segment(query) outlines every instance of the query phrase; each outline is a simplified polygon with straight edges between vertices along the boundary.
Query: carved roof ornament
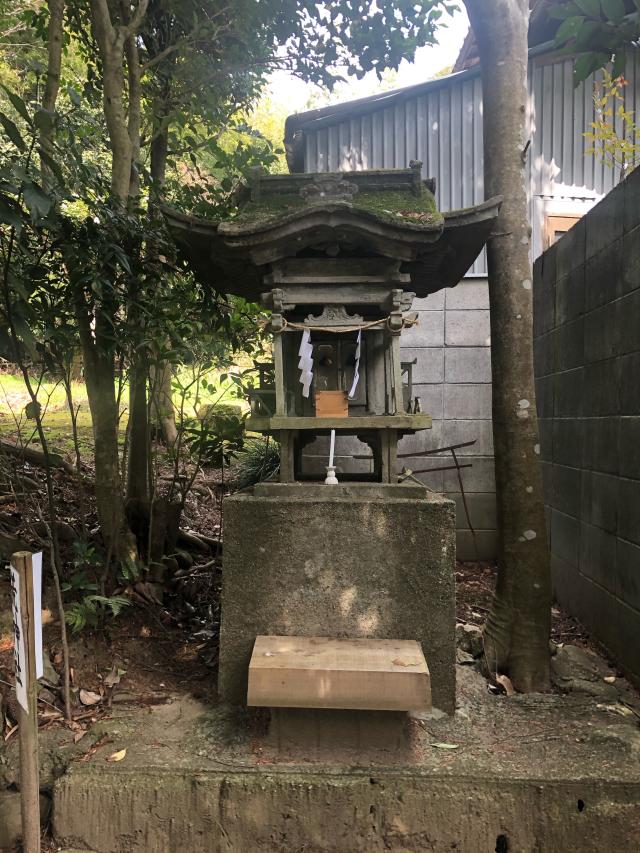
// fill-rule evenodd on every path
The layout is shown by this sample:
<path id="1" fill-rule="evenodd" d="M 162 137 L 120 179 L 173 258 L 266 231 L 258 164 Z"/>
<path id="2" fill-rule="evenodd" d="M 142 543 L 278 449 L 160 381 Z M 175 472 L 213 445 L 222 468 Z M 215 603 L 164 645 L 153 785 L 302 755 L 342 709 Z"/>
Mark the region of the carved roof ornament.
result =
<path id="1" fill-rule="evenodd" d="M 358 186 L 354 183 L 348 181 L 338 174 L 327 174 L 326 176 L 322 175 L 318 175 L 316 180 L 301 187 L 298 194 L 306 201 L 312 203 L 318 201 L 326 202 L 335 201 L 350 201 L 358 191 Z"/>

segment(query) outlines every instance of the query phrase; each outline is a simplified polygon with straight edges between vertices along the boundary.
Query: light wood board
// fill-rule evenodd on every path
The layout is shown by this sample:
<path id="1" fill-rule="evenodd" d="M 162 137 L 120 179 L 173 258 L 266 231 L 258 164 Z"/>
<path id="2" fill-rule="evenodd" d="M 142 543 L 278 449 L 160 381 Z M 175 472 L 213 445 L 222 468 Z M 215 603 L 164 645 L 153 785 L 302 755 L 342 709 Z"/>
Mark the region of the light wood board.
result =
<path id="1" fill-rule="evenodd" d="M 340 639 L 316 637 L 257 636 L 249 667 L 248 706 L 268 707 L 317 708 L 402 711 L 427 709 L 431 707 L 430 674 L 420 645 L 417 641 L 366 639 Z"/>

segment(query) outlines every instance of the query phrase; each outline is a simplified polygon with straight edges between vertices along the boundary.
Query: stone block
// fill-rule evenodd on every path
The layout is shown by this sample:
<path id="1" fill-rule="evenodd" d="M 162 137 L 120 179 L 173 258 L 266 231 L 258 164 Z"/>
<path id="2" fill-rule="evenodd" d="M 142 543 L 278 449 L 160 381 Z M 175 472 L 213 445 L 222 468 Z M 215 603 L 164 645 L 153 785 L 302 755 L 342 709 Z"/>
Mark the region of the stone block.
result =
<path id="1" fill-rule="evenodd" d="M 587 364 L 584 370 L 584 379 L 582 413 L 585 417 L 618 415 L 619 410 L 619 392 L 621 369 L 620 359 L 614 358 Z"/>
<path id="2" fill-rule="evenodd" d="M 617 594 L 625 603 L 640 612 L 640 546 L 636 544 L 618 538 L 616 542 L 616 560 Z"/>
<path id="3" fill-rule="evenodd" d="M 616 590 L 616 536 L 592 525 L 582 523 L 580 527 L 580 560 L 579 567 L 581 573 L 614 594 Z"/>
<path id="4" fill-rule="evenodd" d="M 620 537 L 640 545 L 640 480 L 634 480 L 620 477 L 615 479 L 617 488 L 616 508 L 617 512 L 617 532 Z"/>
<path id="5" fill-rule="evenodd" d="M 434 705 L 452 714 L 455 703 L 455 607 L 454 570 L 455 548 L 455 505 L 441 496 L 399 497 L 389 501 L 389 489 L 328 487 L 313 489 L 298 483 L 276 494 L 260 498 L 248 490 L 231 496 L 225 503 L 225 533 L 219 675 L 219 692 L 222 700 L 234 704 L 246 703 L 248 664 L 257 634 L 377 638 L 382 639 L 415 639 L 421 643 L 430 669 Z"/>
<path id="6" fill-rule="evenodd" d="M 496 493 L 465 493 L 467 507 L 473 530 L 495 530 L 497 526 L 496 517 Z M 460 491 L 446 492 L 445 496 L 456 503 L 456 525 L 458 530 L 469 530 L 469 523 Z"/>
<path id="7" fill-rule="evenodd" d="M 447 310 L 445 317 L 445 345 L 450 346 L 479 346 L 484 347 L 490 345 L 490 322 L 488 310 L 452 311 Z"/>
<path id="8" fill-rule="evenodd" d="M 475 440 L 475 444 L 455 451 L 458 457 L 469 456 L 493 456 L 493 429 L 491 420 L 444 420 L 443 425 L 442 445 L 448 446 Z"/>
<path id="9" fill-rule="evenodd" d="M 444 350 L 445 356 L 445 382 L 450 383 L 491 383 L 491 353 L 489 347 L 448 347 Z"/>
<path id="10" fill-rule="evenodd" d="M 553 458 L 553 444 L 554 424 L 555 422 L 553 418 L 539 418 L 538 423 L 540 451 L 540 457 L 542 461 L 551 461 Z"/>
<path id="11" fill-rule="evenodd" d="M 565 466 L 553 465 L 551 472 L 551 485 L 549 502 L 554 509 L 576 518 L 580 518 L 581 488 L 581 473 L 579 469 Z"/>
<path id="12" fill-rule="evenodd" d="M 445 307 L 445 296 L 446 290 L 443 289 L 432 294 L 425 298 L 419 299 L 415 299 L 413 303 L 412 310 L 421 311 L 442 311 Z"/>
<path id="13" fill-rule="evenodd" d="M 418 396 L 420 400 L 422 411 L 431 415 L 434 420 L 442 419 L 443 415 L 443 385 L 439 384 L 428 384 L 414 383 L 413 389 L 414 397 Z"/>
<path id="14" fill-rule="evenodd" d="M 557 348 L 556 365 L 557 369 L 561 371 L 579 367 L 583 365 L 584 361 L 585 345 L 585 326 L 583 318 L 579 318 L 556 329 L 556 344 Z"/>
<path id="15" fill-rule="evenodd" d="M 600 251 L 589 258 L 585 267 L 585 308 L 587 312 L 616 299 L 622 292 L 622 269 L 623 247 L 622 237 L 616 241 L 608 245 Z"/>
<path id="16" fill-rule="evenodd" d="M 619 462 L 618 439 L 618 418 L 612 417 L 605 417 L 601 418 L 583 418 L 583 467 L 604 473 L 617 474 Z"/>
<path id="17" fill-rule="evenodd" d="M 439 383 L 443 381 L 444 377 L 444 351 L 442 347 L 417 348 L 407 348 L 403 347 L 401 350 L 401 361 L 411 361 L 417 357 L 417 363 L 413 365 L 412 374 L 413 383 Z"/>
<path id="18" fill-rule="evenodd" d="M 554 463 L 579 468 L 582 464 L 583 455 L 584 425 L 580 419 L 573 418 L 557 419 L 552 420 L 553 442 L 552 458 Z M 543 454 L 543 458 L 549 458 Z"/>
<path id="19" fill-rule="evenodd" d="M 554 404 L 553 413 L 555 417 L 570 417 L 574 418 L 582 416 L 584 387 L 584 367 L 579 367 L 574 369 L 555 374 L 554 395 Z"/>
<path id="20" fill-rule="evenodd" d="M 623 476 L 638 479 L 640 479 L 640 417 L 636 416 L 630 417 L 623 417 L 619 419 L 619 444 L 620 472 Z"/>
<path id="21" fill-rule="evenodd" d="M 596 205 L 590 211 L 581 221 L 585 223 L 585 257 L 589 258 L 595 255 L 622 237 L 624 228 L 624 187 L 620 183 Z"/>
<path id="22" fill-rule="evenodd" d="M 631 231 L 639 225 L 640 221 L 640 171 L 634 168 L 627 176 L 623 182 L 624 192 L 624 217 L 623 226 L 625 232 Z"/>
<path id="23" fill-rule="evenodd" d="M 585 266 L 579 266 L 557 282 L 556 293 L 555 322 L 558 326 L 576 319 L 584 313 L 585 307 Z"/>
<path id="24" fill-rule="evenodd" d="M 458 530 L 456 534 L 457 549 L 456 554 L 457 559 L 463 561 L 486 560 L 491 560 L 497 558 L 498 548 L 498 538 L 496 530 L 475 530 L 475 537 L 472 535 L 470 530 Z"/>
<path id="25" fill-rule="evenodd" d="M 446 309 L 463 310 L 485 309 L 489 309 L 489 295 L 488 284 L 485 279 L 465 279 L 458 286 L 446 290 Z"/>
<path id="26" fill-rule="evenodd" d="M 491 400 L 491 386 L 486 384 L 444 385 L 444 419 L 489 419 L 492 413 Z"/>
<path id="27" fill-rule="evenodd" d="M 585 262 L 586 225 L 585 221 L 588 217 L 582 217 L 556 244 L 556 274 L 558 279 L 562 278 Z"/>
<path id="28" fill-rule="evenodd" d="M 593 362 L 608 359 L 618 354 L 619 350 L 620 331 L 618 325 L 618 315 L 617 302 L 611 302 L 587 314 L 584 319 L 584 357 L 587 362 Z"/>
<path id="29" fill-rule="evenodd" d="M 625 234 L 623 240 L 622 265 L 622 278 L 621 287 L 624 294 L 640 288 L 640 225 L 638 225 L 632 230 Z"/>
<path id="30" fill-rule="evenodd" d="M 580 521 L 557 510 L 552 508 L 551 515 L 551 526 L 550 547 L 553 554 L 573 565 L 578 566 L 580 551 Z"/>
<path id="31" fill-rule="evenodd" d="M 493 457 L 466 457 L 460 460 L 460 464 L 471 464 L 472 467 L 461 469 L 460 473 L 462 478 L 465 493 L 495 492 L 495 469 Z M 444 492 L 451 492 L 459 491 L 459 484 L 456 470 L 449 470 L 444 472 Z"/>
<path id="32" fill-rule="evenodd" d="M 554 407 L 555 373 L 537 379 L 535 384 L 536 390 L 536 402 L 538 418 L 549 418 L 554 416 Z"/>
<path id="33" fill-rule="evenodd" d="M 534 364 L 535 376 L 539 377 L 551 374 L 555 372 L 558 358 L 558 330 L 555 329 L 534 339 Z"/>
<path id="34" fill-rule="evenodd" d="M 442 446 L 443 442 L 443 420 L 438 420 L 432 422 L 432 428 L 428 430 L 422 430 L 411 435 L 404 436 L 398 443 L 398 453 L 405 454 L 419 452 L 426 450 L 433 450 Z"/>
<path id="35" fill-rule="evenodd" d="M 622 355 L 637 352 L 640 348 L 640 288 L 627 295 L 615 303 L 616 311 L 616 319 L 619 329 L 617 352 Z"/>
<path id="36" fill-rule="evenodd" d="M 618 520 L 618 501 L 619 497 L 618 476 L 600 473 L 593 471 L 583 471 L 581 490 L 584 501 L 582 508 L 582 519 L 591 524 L 611 533 L 616 533 Z"/>
<path id="37" fill-rule="evenodd" d="M 444 311 L 419 311 L 417 324 L 403 331 L 401 337 L 401 343 L 403 347 L 439 347 L 444 345 Z"/>
<path id="38" fill-rule="evenodd" d="M 549 331 L 557 325 L 555 309 L 556 299 L 556 282 L 544 277 L 536 279 L 534 276 L 533 291 L 533 317 L 534 335 L 538 335 Z"/>
<path id="39" fill-rule="evenodd" d="M 619 411 L 621 415 L 636 415 L 640 414 L 640 394 L 639 390 L 640 380 L 640 351 L 627 355 L 620 358 L 619 379 Z"/>

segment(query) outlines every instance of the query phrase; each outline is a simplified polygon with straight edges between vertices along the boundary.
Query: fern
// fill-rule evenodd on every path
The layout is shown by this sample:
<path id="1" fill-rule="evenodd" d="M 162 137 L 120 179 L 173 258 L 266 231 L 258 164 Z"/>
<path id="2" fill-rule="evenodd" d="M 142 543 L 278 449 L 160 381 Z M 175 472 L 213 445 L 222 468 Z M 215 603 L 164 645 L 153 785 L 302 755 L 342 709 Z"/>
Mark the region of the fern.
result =
<path id="1" fill-rule="evenodd" d="M 74 602 L 66 607 L 65 620 L 75 634 L 80 633 L 87 626 L 95 628 L 108 612 L 114 618 L 118 616 L 124 608 L 130 604 L 129 598 L 121 596 L 105 596 L 94 594 L 85 596 L 79 601 Z"/>

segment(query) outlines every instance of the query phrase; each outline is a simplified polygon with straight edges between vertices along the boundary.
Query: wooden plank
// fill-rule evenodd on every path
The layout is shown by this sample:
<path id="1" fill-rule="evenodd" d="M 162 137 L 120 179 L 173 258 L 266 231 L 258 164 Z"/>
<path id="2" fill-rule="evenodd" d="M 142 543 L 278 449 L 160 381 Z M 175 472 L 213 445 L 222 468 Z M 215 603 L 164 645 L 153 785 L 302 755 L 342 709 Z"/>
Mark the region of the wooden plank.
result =
<path id="1" fill-rule="evenodd" d="M 249 668 L 248 691 L 248 705 L 262 707 L 285 707 L 407 711 L 429 709 L 431 705 L 430 674 L 420 643 L 412 640 L 348 639 L 312 637 L 257 636 Z"/>
<path id="2" fill-rule="evenodd" d="M 351 416 L 347 418 L 335 418 L 287 416 L 276 416 L 272 417 L 252 416 L 247 419 L 245 428 L 249 431 L 312 430 L 318 431 L 333 429 L 355 433 L 368 429 L 385 429 L 418 430 L 431 428 L 432 424 L 431 416 L 425 412 L 417 414 L 383 415 L 373 415 Z"/>

